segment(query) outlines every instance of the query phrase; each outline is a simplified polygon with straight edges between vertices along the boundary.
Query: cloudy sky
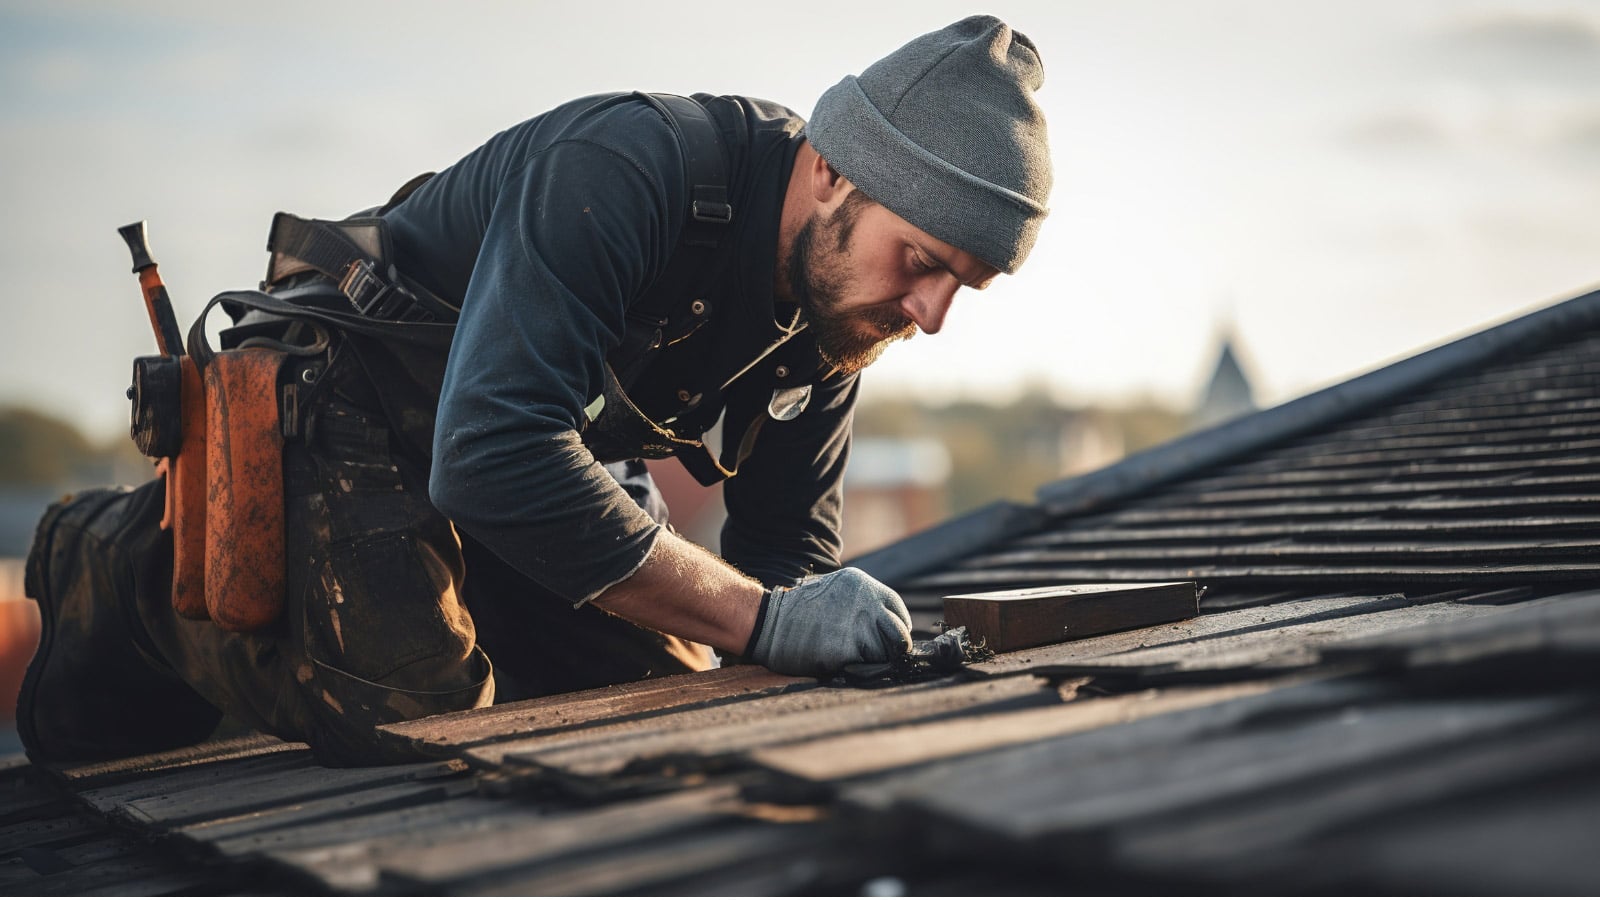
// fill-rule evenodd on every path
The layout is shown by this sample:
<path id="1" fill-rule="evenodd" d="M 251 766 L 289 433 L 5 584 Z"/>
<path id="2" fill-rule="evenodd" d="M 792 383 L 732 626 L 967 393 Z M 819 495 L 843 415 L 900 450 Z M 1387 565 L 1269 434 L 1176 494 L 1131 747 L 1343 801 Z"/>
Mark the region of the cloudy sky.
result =
<path id="1" fill-rule="evenodd" d="M 128 361 L 153 346 L 116 226 L 148 218 L 155 252 L 185 324 L 216 291 L 255 284 L 265 267 L 265 228 L 276 210 L 332 218 L 378 202 L 414 173 L 447 165 L 494 132 L 573 96 L 604 90 L 712 91 L 769 97 L 806 113 L 823 89 L 919 34 L 976 11 L 1001 15 L 1041 46 L 1057 182 L 1052 215 L 1026 268 L 981 294 L 963 293 L 944 333 L 894 348 L 867 378 L 873 395 L 1004 396 L 1033 381 L 1082 402 L 1141 397 L 1189 405 L 1215 357 L 1219 332 L 1230 323 L 1262 400 L 1276 403 L 1435 343 L 1587 290 L 1600 274 L 1600 2 L 1282 2 L 1278 0 L 1073 2 L 758 3 L 560 2 L 34 2 L 0 2 L 0 258 L 7 288 L 0 337 L 0 401 L 48 406 L 103 437 L 124 428 Z"/>

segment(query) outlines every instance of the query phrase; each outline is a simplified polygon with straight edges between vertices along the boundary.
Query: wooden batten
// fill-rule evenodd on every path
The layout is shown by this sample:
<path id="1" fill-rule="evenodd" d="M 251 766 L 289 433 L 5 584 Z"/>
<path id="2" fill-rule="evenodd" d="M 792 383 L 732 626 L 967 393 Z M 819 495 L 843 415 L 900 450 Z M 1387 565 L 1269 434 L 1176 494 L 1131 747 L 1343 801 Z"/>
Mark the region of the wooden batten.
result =
<path id="1" fill-rule="evenodd" d="M 970 634 L 998 653 L 1186 619 L 1198 615 L 1198 592 L 1194 581 L 1132 584 L 1077 584 L 948 596 L 944 600 L 944 623 L 949 627 L 966 626 Z"/>

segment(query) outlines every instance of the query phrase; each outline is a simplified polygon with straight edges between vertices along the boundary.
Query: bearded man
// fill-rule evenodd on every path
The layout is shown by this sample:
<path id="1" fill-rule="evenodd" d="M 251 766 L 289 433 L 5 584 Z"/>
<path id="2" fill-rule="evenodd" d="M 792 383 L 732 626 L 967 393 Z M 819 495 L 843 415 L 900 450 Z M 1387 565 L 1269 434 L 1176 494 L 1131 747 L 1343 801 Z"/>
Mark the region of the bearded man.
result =
<path id="1" fill-rule="evenodd" d="M 301 314 L 333 328 L 323 357 L 309 355 L 284 456 L 287 604 L 270 626 L 240 634 L 172 613 L 172 542 L 159 529 L 161 486 L 83 496 L 46 514 L 29 567 L 29 593 L 41 602 L 46 635 L 22 696 L 21 733 L 36 760 L 145 751 L 203 737 L 223 710 L 256 729 L 309 743 L 329 763 L 367 763 L 391 756 L 374 725 L 433 713 L 709 667 L 711 649 L 788 674 L 827 676 L 850 664 L 888 661 L 910 646 L 910 616 L 894 591 L 840 562 L 840 500 L 859 374 L 893 341 L 939 331 L 957 291 L 1017 270 L 1035 240 L 1051 181 L 1044 120 L 1032 96 L 1043 79 L 1036 47 L 1001 21 L 980 15 L 921 37 L 824 93 L 808 123 L 784 107 L 747 97 L 606 95 L 578 99 L 509 129 L 381 208 L 332 226 L 279 215 L 265 301 L 234 294 L 232 342 L 287 341 Z M 723 481 L 727 519 L 718 556 L 677 536 L 640 458 L 676 456 L 704 483 Z M 449 341 L 429 362 L 426 339 L 406 343 L 402 326 Z M 350 304 L 387 334 L 351 318 Z M 720 425 L 720 452 L 704 438 Z"/>

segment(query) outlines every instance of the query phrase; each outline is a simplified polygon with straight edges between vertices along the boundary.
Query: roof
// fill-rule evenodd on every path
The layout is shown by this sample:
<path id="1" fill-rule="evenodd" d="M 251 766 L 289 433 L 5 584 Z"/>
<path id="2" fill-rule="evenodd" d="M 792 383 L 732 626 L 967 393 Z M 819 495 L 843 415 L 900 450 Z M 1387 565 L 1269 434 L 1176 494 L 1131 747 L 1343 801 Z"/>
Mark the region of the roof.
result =
<path id="1" fill-rule="evenodd" d="M 1034 504 L 995 504 L 858 561 L 903 590 L 920 625 L 932 626 L 942 594 L 1066 582 L 1196 580 L 1207 586 L 1198 618 L 999 655 L 954 677 L 874 688 L 823 685 L 744 666 L 547 698 L 393 726 L 388 732 L 432 761 L 367 769 L 320 769 L 303 747 L 258 738 L 47 774 L 97 816 L 227 871 L 254 865 L 257 888 L 400 893 L 984 893 L 1079 892 L 1596 893 L 1600 874 L 1591 846 L 1600 806 L 1600 576 L 1592 535 L 1600 492 L 1600 294 L 1590 294 L 1301 399 L 1172 443 L 1096 473 L 1042 487 Z M 15 850 L 0 831 L 0 864 Z"/>

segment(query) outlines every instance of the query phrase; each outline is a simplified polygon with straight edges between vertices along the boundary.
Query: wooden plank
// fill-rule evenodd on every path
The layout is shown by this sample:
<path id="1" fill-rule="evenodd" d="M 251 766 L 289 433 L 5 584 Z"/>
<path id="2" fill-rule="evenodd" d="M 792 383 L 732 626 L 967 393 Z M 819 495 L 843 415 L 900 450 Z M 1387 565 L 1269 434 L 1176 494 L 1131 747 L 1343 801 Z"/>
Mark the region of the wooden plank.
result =
<path id="1" fill-rule="evenodd" d="M 842 734 L 753 750 L 749 757 L 756 765 L 813 782 L 835 782 L 1085 731 L 1255 694 L 1285 685 L 1262 681 L 1246 681 L 1229 685 L 1143 691 L 1127 696 L 1087 699 L 1056 706 L 988 714 L 966 715 L 937 721 Z"/>
<path id="2" fill-rule="evenodd" d="M 625 893 L 655 893 L 661 885 L 677 883 L 689 894 L 697 893 L 694 886 L 697 877 L 765 857 L 776 867 L 793 860 L 798 851 L 819 838 L 818 829 L 807 823 L 785 824 L 750 822 L 717 829 L 673 833 L 660 840 L 629 847 L 598 858 L 558 860 L 551 864 L 492 879 L 475 879 L 462 885 L 467 892 L 517 896 L 619 895 Z"/>
<path id="3" fill-rule="evenodd" d="M 787 711 L 836 708 L 857 702 L 857 695 L 867 691 L 830 685 L 825 688 L 761 697 L 730 704 L 717 704 L 681 710 L 665 710 L 659 715 L 616 720 L 604 719 L 563 729 L 546 730 L 529 736 L 515 736 L 505 740 L 496 740 L 492 736 L 454 748 L 455 756 L 476 766 L 492 769 L 497 768 L 507 753 L 558 747 L 599 744 L 626 736 L 674 732 L 689 729 L 714 727 L 734 723 L 746 723 Z"/>
<path id="4" fill-rule="evenodd" d="M 1251 635 L 1275 633 L 1283 629 L 1312 626 L 1314 634 L 1319 631 L 1331 633 L 1341 621 L 1396 610 L 1416 609 L 1403 594 L 1389 594 L 1374 596 L 1317 597 L 1204 614 L 1182 622 L 1093 637 L 1089 639 L 1002 654 L 989 661 L 969 665 L 973 671 L 987 675 L 1024 671 L 1037 666 L 1095 663 L 1120 664 L 1136 651 L 1159 651 L 1159 655 L 1148 655 L 1137 664 L 1172 662 L 1180 663 L 1200 657 L 1218 655 L 1211 650 L 1232 641 L 1230 649 L 1238 649 L 1237 639 Z M 1279 641 L 1269 636 L 1249 645 L 1263 660 L 1278 650 L 1291 654 L 1309 635 L 1300 634 L 1298 640 Z"/>
<path id="5" fill-rule="evenodd" d="M 973 640 L 998 653 L 1192 618 L 1198 614 L 1198 595 L 1194 582 L 1145 584 L 1096 584 L 1068 585 L 950 596 L 944 599 L 945 624 L 950 627 L 966 626 Z"/>
<path id="6" fill-rule="evenodd" d="M 104 831 L 104 827 L 81 815 L 67 814 L 0 827 L 0 852 L 13 853 L 29 848 L 80 840 L 99 835 Z"/>
<path id="7" fill-rule="evenodd" d="M 328 884 L 340 890 L 377 890 L 376 871 L 366 864 L 383 846 L 433 844 L 450 841 L 461 835 L 477 836 L 511 827 L 541 814 L 535 808 L 509 800 L 465 795 L 439 798 L 394 809 L 383 809 L 295 826 L 266 829 L 217 840 L 213 845 L 217 851 L 232 856 L 274 855 L 286 858 L 301 852 L 313 853 L 321 860 L 336 860 L 341 873 Z M 356 867 L 367 867 L 365 875 L 354 871 Z"/>
<path id="8" fill-rule="evenodd" d="M 1595 465 L 1592 456 L 1579 454 L 1526 460 L 1473 462 L 1442 464 L 1397 461 L 1391 465 L 1339 468 L 1275 468 L 1264 466 L 1221 471 L 1217 474 L 1191 479 L 1181 483 L 1182 488 L 1196 491 L 1225 490 L 1269 483 L 1283 485 L 1337 484 L 1353 482 L 1387 481 L 1402 477 L 1410 481 L 1474 475 L 1487 479 L 1523 473 L 1566 469 L 1589 470 Z"/>
<path id="9" fill-rule="evenodd" d="M 1216 633 L 1194 644 L 1156 645 L 1126 652 L 1104 662 L 1120 666 L 1137 667 L 1173 664 L 1180 670 L 1220 669 L 1267 665 L 1280 666 L 1311 665 L 1321 660 L 1325 649 L 1342 642 L 1415 627 L 1501 615 L 1508 607 L 1477 606 L 1447 602 L 1376 610 L 1364 615 L 1327 619 L 1313 618 L 1303 621 L 1283 621 L 1268 628 L 1245 626 L 1231 631 Z M 1037 649 L 1032 652 L 1037 663 L 1042 653 Z"/>
<path id="10" fill-rule="evenodd" d="M 330 796 L 310 799 L 181 827 L 178 832 L 189 840 L 203 843 L 226 855 L 240 855 L 293 846 L 310 830 L 328 838 L 338 834 L 350 840 L 360 833 L 357 829 L 376 819 L 391 820 L 398 824 L 406 820 L 405 812 L 415 807 L 431 805 L 472 794 L 476 788 L 471 778 L 454 778 L 434 781 L 407 782 L 343 791 Z"/>
<path id="11" fill-rule="evenodd" d="M 302 803 L 311 800 L 380 786 L 464 777 L 465 766 L 455 761 L 348 769 L 309 768 L 291 773 L 268 773 L 229 782 L 223 791 L 208 785 L 148 795 L 124 801 L 107 813 L 142 825 L 170 828 Z"/>
<path id="12" fill-rule="evenodd" d="M 1373 479 L 1362 482 L 1331 485 L 1282 484 L 1270 479 L 1263 479 L 1253 485 L 1222 490 L 1182 487 L 1161 494 L 1162 505 L 1238 505 L 1311 499 L 1350 497 L 1403 497 L 1434 494 L 1530 494 L 1553 493 L 1553 488 L 1573 488 L 1579 491 L 1600 487 L 1600 475 L 1592 473 L 1592 467 L 1577 474 L 1488 478 L 1420 479 L 1400 475 L 1393 479 Z"/>
<path id="13" fill-rule="evenodd" d="M 118 782 L 145 778 L 153 774 L 192 768 L 198 765 L 287 754 L 307 756 L 306 744 L 289 743 L 267 735 L 253 734 L 249 736 L 199 744 L 150 754 L 107 761 L 83 763 L 47 767 L 55 774 L 70 784 L 76 790 L 113 784 Z"/>
<path id="14" fill-rule="evenodd" d="M 551 739 L 520 741 L 474 749 L 472 754 L 492 754 L 491 760 L 531 766 L 571 779 L 602 780 L 625 769 L 638 774 L 654 763 L 682 772 L 694 759 L 707 766 L 761 747 L 817 737 L 984 710 L 996 706 L 1058 703 L 1057 695 L 1036 678 L 1026 676 L 988 679 L 972 683 L 940 682 L 866 690 L 842 688 L 826 691 L 839 701 L 822 705 L 796 703 L 820 693 L 812 692 L 794 697 L 774 697 L 743 704 L 740 717 L 714 717 L 715 710 L 692 711 L 674 716 L 669 727 L 622 733 L 605 728 Z"/>
<path id="15" fill-rule="evenodd" d="M 1540 535 L 1590 535 L 1600 523 L 1600 516 L 1549 515 L 1532 517 L 1454 518 L 1434 521 L 1375 518 L 1338 519 L 1319 521 L 1286 521 L 1252 524 L 1220 522 L 1202 525 L 1137 527 L 1133 526 L 1078 528 L 1069 526 L 1036 534 L 1028 539 L 1015 541 L 1013 546 L 1092 546 L 1137 543 L 1185 545 L 1200 542 L 1212 544 L 1227 540 L 1327 536 L 1359 540 L 1361 536 L 1495 534 L 1518 531 Z"/>
<path id="16" fill-rule="evenodd" d="M 83 801 L 102 814 L 113 813 L 129 801 L 160 794 L 197 790 L 225 791 L 233 782 L 270 774 L 306 772 L 318 768 L 309 751 L 301 750 L 195 764 L 168 769 L 143 777 L 126 777 L 119 774 L 116 779 L 98 786 L 82 788 L 73 785 L 74 792 Z"/>
<path id="17" fill-rule="evenodd" d="M 412 832 L 386 840 L 353 845 L 310 848 L 274 853 L 274 858 L 321 877 L 348 878 L 341 873 L 353 866 L 367 868 L 363 881 L 389 888 L 437 892 L 440 887 L 559 860 L 568 855 L 586 854 L 604 847 L 644 842 L 687 828 L 728 817 L 737 802 L 738 787 L 724 784 L 577 812 L 542 814 L 530 807 L 505 804 L 517 813 L 472 827 Z"/>
<path id="18" fill-rule="evenodd" d="M 1139 581 L 1186 578 L 1204 581 L 1243 579 L 1273 583 L 1298 583 L 1316 589 L 1338 584 L 1439 584 L 1474 579 L 1502 585 L 1559 582 L 1592 582 L 1600 578 L 1600 562 L 1553 561 L 1531 564 L 1509 559 L 1482 559 L 1478 564 L 1441 562 L 1435 564 L 1387 563 L 1365 560 L 1319 565 L 1232 565 L 1212 564 L 1192 566 L 1168 563 L 1136 567 L 1055 566 L 977 570 L 954 570 L 917 580 L 909 586 L 911 590 L 965 590 L 1004 586 L 1025 586 L 1082 581 Z"/>
<path id="19" fill-rule="evenodd" d="M 1509 496 L 1446 496 L 1396 500 L 1363 501 L 1339 499 L 1323 502 L 1309 501 L 1231 506 L 1193 506 L 1166 508 L 1152 504 L 1141 504 L 1106 516 L 1106 523 L 1141 525 L 1149 524 L 1235 522 L 1253 519 L 1303 519 L 1315 517 L 1347 517 L 1373 515 L 1399 516 L 1438 513 L 1447 513 L 1443 518 L 1453 518 L 1462 513 L 1527 510 L 1527 514 L 1540 514 L 1550 507 L 1593 515 L 1600 496 L 1579 493 L 1566 495 L 1516 494 Z"/>
<path id="20" fill-rule="evenodd" d="M 1526 728 L 1441 745 L 1429 752 L 1388 757 L 1377 764 L 1334 771 L 1180 815 L 1154 817 L 1117 830 L 1116 849 L 1119 864 L 1155 876 L 1193 876 L 1205 873 L 1228 879 L 1278 877 L 1293 879 L 1321 864 L 1326 834 L 1363 833 L 1417 811 L 1455 803 L 1453 818 L 1465 813 L 1461 800 L 1494 793 L 1525 794 L 1533 785 L 1561 779 L 1566 772 L 1593 771 L 1594 748 L 1600 745 L 1600 720 L 1592 716 L 1541 722 Z M 1530 844 L 1526 838 L 1506 842 L 1504 850 Z M 1600 825 L 1600 807 L 1594 807 L 1592 822 Z"/>
<path id="21" fill-rule="evenodd" d="M 1102 544 L 1092 548 L 1054 549 L 1014 549 L 964 560 L 963 566 L 987 568 L 1040 564 L 1087 563 L 1133 565 L 1157 561 L 1164 564 L 1179 563 L 1210 568 L 1220 562 L 1238 563 L 1257 560 L 1283 565 L 1291 561 L 1321 568 L 1339 564 L 1339 557 L 1353 557 L 1366 564 L 1381 558 L 1417 562 L 1459 559 L 1484 563 L 1508 558 L 1531 563 L 1546 558 L 1558 560 L 1595 554 L 1600 548 L 1600 542 L 1591 535 L 1540 535 L 1523 533 L 1486 541 L 1459 538 L 1397 540 L 1376 534 L 1367 539 L 1330 542 L 1307 542 L 1280 535 L 1269 541 L 1168 545 L 1136 542 Z"/>
<path id="22" fill-rule="evenodd" d="M 29 885 L 30 890 L 40 895 L 117 896 L 156 896 L 183 892 L 205 894 L 214 892 L 220 874 L 200 867 L 182 867 L 168 860 L 148 855 L 142 855 L 69 870 L 42 878 Z"/>
<path id="23" fill-rule="evenodd" d="M 1569 776 L 1439 806 L 1426 812 L 1377 820 L 1360 829 L 1348 829 L 1320 838 L 1311 852 L 1295 855 L 1341 877 L 1333 885 L 1353 885 L 1372 895 L 1600 896 L 1600 861 L 1594 853 L 1594 837 L 1599 827 L 1600 783 L 1591 769 L 1587 776 Z M 1305 893 L 1340 893 L 1335 889 Z"/>
<path id="24" fill-rule="evenodd" d="M 1190 814 L 1319 778 L 1416 757 L 1465 742 L 1481 741 L 1580 715 L 1592 715 L 1593 701 L 1584 697 L 1488 698 L 1442 699 L 1399 703 L 1375 694 L 1367 703 L 1335 704 L 1289 689 L 1090 733 L 1068 736 L 894 775 L 851 795 L 918 811 L 1009 841 L 1052 842 L 1070 856 L 1073 850 L 1104 853 L 1107 829 L 1128 823 Z M 1281 710 L 1300 708 L 1298 715 L 1239 715 L 1240 706 L 1257 708 L 1274 698 Z"/>
<path id="25" fill-rule="evenodd" d="M 813 679 L 780 675 L 757 666 L 735 666 L 604 687 L 458 713 L 445 714 L 381 728 L 429 752 L 449 754 L 478 743 L 553 733 L 585 726 L 629 721 L 671 712 L 738 702 L 811 688 L 818 683 Z"/>
<path id="26" fill-rule="evenodd" d="M 349 893 L 379 893 L 380 871 L 375 863 L 391 850 L 403 856 L 418 848 L 458 841 L 472 842 L 544 814 L 535 807 L 514 801 L 473 796 L 459 796 L 432 802 L 240 835 L 220 840 L 214 845 L 219 852 L 247 858 L 258 855 L 277 861 L 335 891 Z"/>
<path id="27" fill-rule="evenodd" d="M 1330 659 L 1367 659 L 1378 656 L 1404 660 L 1411 665 L 1458 664 L 1492 656 L 1535 653 L 1552 655 L 1562 651 L 1580 651 L 1592 654 L 1600 653 L 1600 591 L 1577 591 L 1499 608 L 1500 614 L 1490 617 L 1450 618 L 1405 629 L 1352 636 L 1323 650 Z"/>

